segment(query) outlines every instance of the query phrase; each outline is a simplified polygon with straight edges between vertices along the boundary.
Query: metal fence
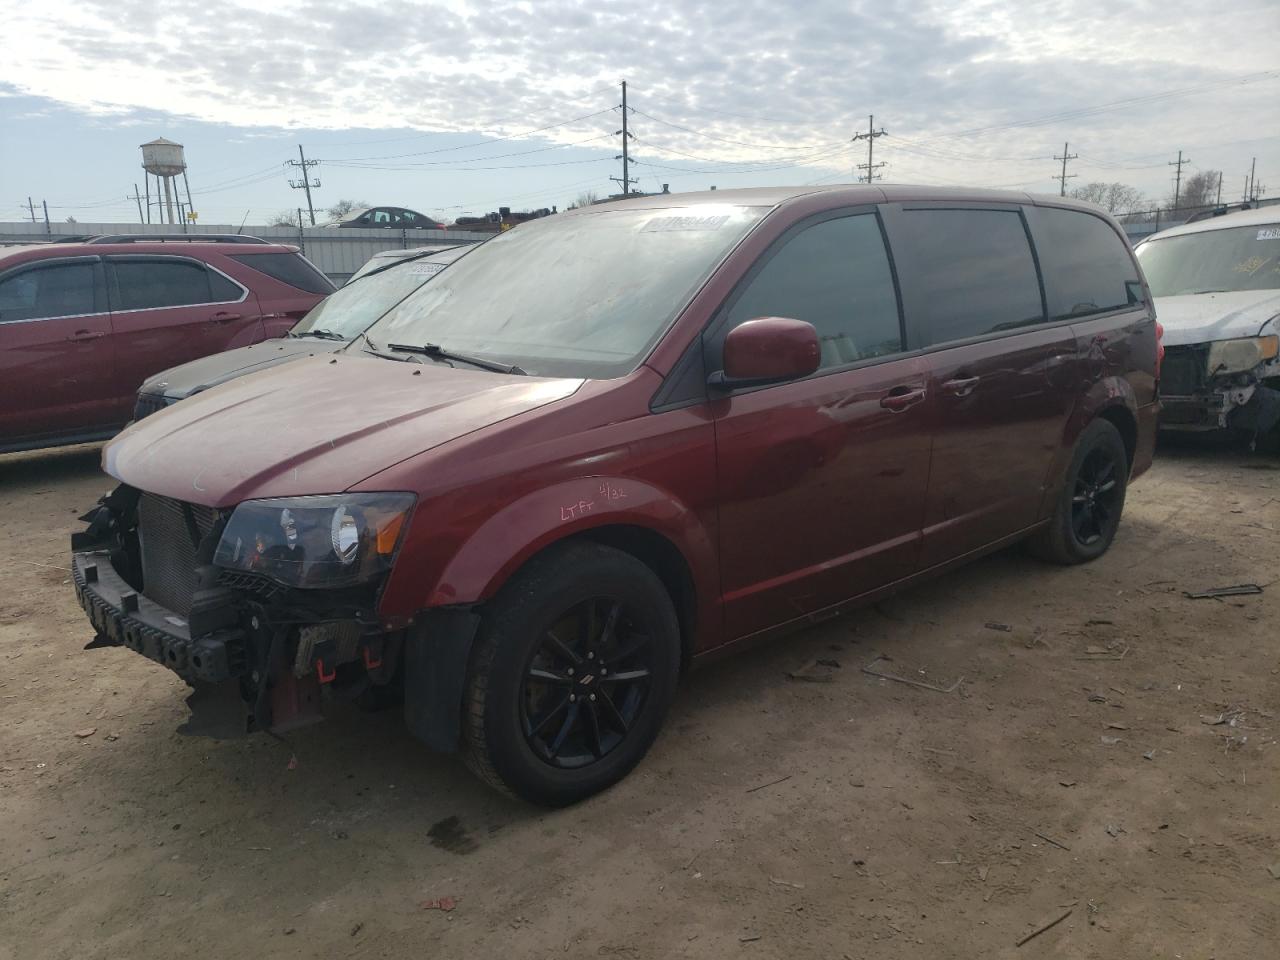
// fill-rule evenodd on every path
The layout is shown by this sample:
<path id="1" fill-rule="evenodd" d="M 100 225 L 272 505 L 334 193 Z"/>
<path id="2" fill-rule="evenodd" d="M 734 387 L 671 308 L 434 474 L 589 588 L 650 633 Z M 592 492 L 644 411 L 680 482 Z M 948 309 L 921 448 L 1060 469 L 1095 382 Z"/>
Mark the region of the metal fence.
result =
<path id="1" fill-rule="evenodd" d="M 246 234 L 274 242 L 298 246 L 310 260 L 336 284 L 340 285 L 375 253 L 386 250 L 434 245 L 479 242 L 492 234 L 447 230 L 409 230 L 308 227 L 247 226 L 201 224 L 196 232 L 204 234 Z M 44 242 L 64 237 L 99 235 L 154 235 L 184 232 L 180 225 L 121 223 L 66 223 L 50 224 L 22 222 L 0 223 L 0 244 Z"/>

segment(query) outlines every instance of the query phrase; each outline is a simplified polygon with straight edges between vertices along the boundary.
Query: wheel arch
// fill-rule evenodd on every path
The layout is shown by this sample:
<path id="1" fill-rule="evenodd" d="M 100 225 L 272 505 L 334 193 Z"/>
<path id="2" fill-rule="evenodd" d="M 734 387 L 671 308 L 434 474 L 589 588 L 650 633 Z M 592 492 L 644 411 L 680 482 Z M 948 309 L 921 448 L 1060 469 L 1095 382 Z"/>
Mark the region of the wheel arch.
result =
<path id="1" fill-rule="evenodd" d="M 682 669 L 687 668 L 692 659 L 694 642 L 698 627 L 698 592 L 688 562 L 678 546 L 668 537 L 652 528 L 626 523 L 611 523 L 585 529 L 575 534 L 552 541 L 526 560 L 526 564 L 548 550 L 572 540 L 587 540 L 628 554 L 647 566 L 660 580 L 672 600 L 680 627 Z"/>
<path id="2" fill-rule="evenodd" d="M 1127 460 L 1127 466 L 1131 470 L 1135 461 L 1138 438 L 1138 425 L 1136 416 L 1128 407 L 1120 403 L 1113 403 L 1098 411 L 1094 419 L 1104 419 L 1112 423 L 1120 434 L 1124 444 Z"/>
<path id="3" fill-rule="evenodd" d="M 1067 418 L 1060 445 L 1044 484 L 1039 516 L 1041 520 L 1049 516 L 1060 492 L 1077 444 L 1082 433 L 1094 419 L 1106 419 L 1114 425 L 1120 433 L 1125 447 L 1129 470 L 1133 471 L 1139 445 L 1138 406 L 1136 396 L 1132 386 L 1123 376 L 1112 376 L 1097 380 L 1079 397 L 1072 415 Z"/>

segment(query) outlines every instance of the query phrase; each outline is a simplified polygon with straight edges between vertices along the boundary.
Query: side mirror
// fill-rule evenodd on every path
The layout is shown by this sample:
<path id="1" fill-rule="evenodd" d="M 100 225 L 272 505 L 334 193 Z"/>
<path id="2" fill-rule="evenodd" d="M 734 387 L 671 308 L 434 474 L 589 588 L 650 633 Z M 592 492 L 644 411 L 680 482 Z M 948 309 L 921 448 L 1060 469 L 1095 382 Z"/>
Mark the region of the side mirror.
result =
<path id="1" fill-rule="evenodd" d="M 800 320 L 778 317 L 766 317 L 747 321 L 732 329 L 725 338 L 723 349 L 723 369 L 712 373 L 708 379 L 709 385 L 723 389 L 770 384 L 803 378 L 816 371 L 820 363 L 820 349 L 816 331 L 812 324 Z"/>

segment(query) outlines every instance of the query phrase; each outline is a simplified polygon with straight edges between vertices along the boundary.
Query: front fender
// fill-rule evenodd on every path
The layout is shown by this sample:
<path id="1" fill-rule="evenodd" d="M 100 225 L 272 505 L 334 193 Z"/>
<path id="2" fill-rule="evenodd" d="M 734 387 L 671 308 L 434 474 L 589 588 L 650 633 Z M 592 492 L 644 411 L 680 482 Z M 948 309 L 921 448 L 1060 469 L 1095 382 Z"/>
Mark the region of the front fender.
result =
<path id="1" fill-rule="evenodd" d="M 490 598 L 515 571 L 540 550 L 559 540 L 604 526 L 635 526 L 655 532 L 670 541 L 686 559 L 699 598 L 715 597 L 715 558 L 713 538 L 695 512 L 658 487 L 631 477 L 593 476 L 566 481 L 538 490 L 510 503 L 487 519 L 450 559 L 424 599 L 423 607 L 476 603 Z"/>

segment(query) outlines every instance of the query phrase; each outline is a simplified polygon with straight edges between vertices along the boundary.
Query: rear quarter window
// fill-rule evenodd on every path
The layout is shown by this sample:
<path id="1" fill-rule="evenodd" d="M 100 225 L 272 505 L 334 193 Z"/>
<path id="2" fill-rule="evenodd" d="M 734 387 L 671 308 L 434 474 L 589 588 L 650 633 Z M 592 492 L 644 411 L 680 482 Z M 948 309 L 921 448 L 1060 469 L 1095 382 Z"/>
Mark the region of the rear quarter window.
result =
<path id="1" fill-rule="evenodd" d="M 1041 207 L 1028 210 L 1044 279 L 1050 319 L 1057 320 L 1106 312 L 1142 302 L 1145 298 L 1141 281 L 1129 246 L 1105 220 L 1088 212 L 1057 208 Z"/>
<path id="2" fill-rule="evenodd" d="M 336 289 L 332 282 L 298 255 L 291 253 L 264 253 L 249 255 L 231 255 L 230 259 L 279 281 L 305 292 L 321 295 L 328 295 Z"/>
<path id="3" fill-rule="evenodd" d="M 902 276 L 904 292 L 910 287 L 912 333 L 925 346 L 961 340 L 1043 322 L 1044 316 L 1039 279 L 1022 216 L 1015 210 L 947 209 L 908 209 L 901 213 L 901 237 L 891 237 L 895 252 L 907 263 Z"/>

